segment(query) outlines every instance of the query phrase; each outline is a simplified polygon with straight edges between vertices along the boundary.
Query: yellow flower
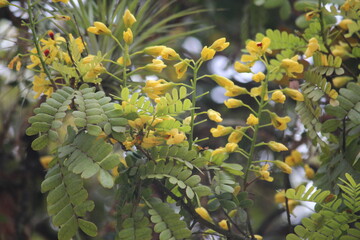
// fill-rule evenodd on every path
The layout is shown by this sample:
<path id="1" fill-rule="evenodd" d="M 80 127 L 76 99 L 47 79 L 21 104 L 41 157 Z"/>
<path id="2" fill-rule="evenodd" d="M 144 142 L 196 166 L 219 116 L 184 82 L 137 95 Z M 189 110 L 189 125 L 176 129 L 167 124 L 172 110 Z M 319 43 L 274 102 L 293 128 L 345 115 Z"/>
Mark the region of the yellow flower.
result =
<path id="1" fill-rule="evenodd" d="M 66 15 L 56 15 L 53 17 L 57 20 L 60 20 L 67 21 L 71 20 L 71 17 Z"/>
<path id="2" fill-rule="evenodd" d="M 37 93 L 34 97 L 35 99 L 39 97 L 42 93 L 50 97 L 53 92 L 53 88 L 50 81 L 45 79 L 46 78 L 46 74 L 42 73 L 39 74 L 41 75 L 35 75 L 33 85 L 33 90 Z"/>
<path id="3" fill-rule="evenodd" d="M 236 144 L 240 142 L 242 139 L 244 135 L 244 130 L 245 132 L 247 128 L 238 127 L 229 135 L 228 140 L 229 143 L 236 143 Z"/>
<path id="4" fill-rule="evenodd" d="M 254 55 L 247 55 L 245 54 L 241 56 L 240 60 L 241 62 L 245 62 L 247 63 L 246 65 L 250 67 L 252 67 L 254 64 L 256 60 L 258 60 L 259 57 Z"/>
<path id="5" fill-rule="evenodd" d="M 123 32 L 123 38 L 126 44 L 130 45 L 133 41 L 133 34 L 131 29 L 129 28 L 127 28 L 127 30 Z"/>
<path id="6" fill-rule="evenodd" d="M 287 156 L 285 159 L 285 163 L 292 167 L 295 166 L 300 165 L 302 161 L 302 158 L 301 153 L 296 150 L 292 150 L 294 151 L 291 151 L 291 155 Z"/>
<path id="7" fill-rule="evenodd" d="M 214 156 L 221 153 L 227 153 L 227 152 L 226 148 L 222 147 L 215 149 L 211 154 L 211 156 Z"/>
<path id="8" fill-rule="evenodd" d="M 223 219 L 225 220 L 220 221 L 218 224 L 221 228 L 225 230 L 229 230 L 229 228 L 227 220 Z"/>
<path id="9" fill-rule="evenodd" d="M 260 82 L 265 79 L 265 74 L 261 72 L 259 72 L 257 73 L 252 76 L 252 80 L 256 82 Z"/>
<path id="10" fill-rule="evenodd" d="M 221 119 L 221 114 L 218 112 L 211 109 L 210 108 L 207 112 L 207 114 L 210 120 L 217 122 L 218 122 L 218 123 L 223 121 L 222 117 Z"/>
<path id="11" fill-rule="evenodd" d="M 154 136 L 154 131 L 151 131 L 142 139 L 141 144 L 142 147 L 147 149 L 148 148 L 154 147 L 162 144 L 163 142 L 163 138 L 158 137 Z"/>
<path id="12" fill-rule="evenodd" d="M 314 170 L 307 164 L 305 164 L 304 167 L 305 173 L 307 178 L 309 179 L 313 179 L 315 174 Z"/>
<path id="13" fill-rule="evenodd" d="M 263 237 L 260 235 L 256 235 L 255 233 L 254 238 L 255 236 L 256 240 L 263 240 Z"/>
<path id="14" fill-rule="evenodd" d="M 21 61 L 19 55 L 17 55 L 9 62 L 8 67 L 10 69 L 14 69 L 15 62 L 16 64 L 16 68 L 15 66 L 16 71 L 19 71 L 21 67 L 22 63 L 21 65 Z"/>
<path id="15" fill-rule="evenodd" d="M 236 85 L 235 85 L 231 87 L 226 87 L 225 89 L 227 90 L 224 95 L 229 97 L 233 97 L 238 96 L 244 94 L 248 94 L 248 93 L 247 89 Z"/>
<path id="16" fill-rule="evenodd" d="M 260 87 L 255 87 L 250 90 L 250 96 L 254 97 L 261 96 L 262 92 L 262 86 L 258 86 Z M 267 90 L 266 88 L 264 96 L 264 100 L 268 100 L 268 95 Z"/>
<path id="17" fill-rule="evenodd" d="M 214 56 L 216 52 L 214 49 L 209 48 L 206 46 L 202 49 L 201 54 L 201 60 L 203 61 L 207 61 L 213 59 Z"/>
<path id="18" fill-rule="evenodd" d="M 271 99 L 272 100 L 275 102 L 280 103 L 284 103 L 286 99 L 286 97 L 283 93 L 282 91 L 278 90 L 277 90 L 273 92 Z"/>
<path id="19" fill-rule="evenodd" d="M 213 49 L 217 52 L 218 52 L 222 51 L 228 47 L 230 43 L 228 42 L 226 42 L 226 38 L 221 38 L 214 41 L 214 43 L 208 48 Z"/>
<path id="20" fill-rule="evenodd" d="M 261 42 L 249 41 L 246 46 L 247 51 L 253 56 L 258 56 L 256 57 L 262 56 L 266 52 L 271 53 L 271 51 L 267 48 L 270 46 L 271 42 L 270 38 L 266 37 L 264 37 Z"/>
<path id="21" fill-rule="evenodd" d="M 289 149 L 284 145 L 280 143 L 273 141 L 271 141 L 267 143 L 268 147 L 272 150 L 277 152 L 286 151 Z"/>
<path id="22" fill-rule="evenodd" d="M 304 54 L 306 58 L 308 58 L 312 56 L 313 56 L 314 52 L 318 50 L 319 50 L 320 47 L 318 42 L 316 38 L 315 39 L 314 37 L 309 40 L 309 43 L 306 50 Z"/>
<path id="23" fill-rule="evenodd" d="M 305 17 L 306 21 L 310 21 L 313 17 L 318 16 L 318 13 L 314 11 L 311 11 L 307 13 L 306 12 Z"/>
<path id="24" fill-rule="evenodd" d="M 341 77 L 336 77 L 332 79 L 333 83 L 333 85 L 337 88 L 339 88 L 343 86 L 348 82 L 352 80 L 353 78 L 349 76 L 339 76 Z"/>
<path id="25" fill-rule="evenodd" d="M 217 75 L 210 75 L 209 77 L 213 80 L 220 86 L 226 88 L 230 88 L 234 87 L 234 83 L 230 80 L 227 78 Z"/>
<path id="26" fill-rule="evenodd" d="M 145 69 L 153 72 L 160 73 L 161 73 L 164 67 L 165 69 L 167 65 L 165 65 L 163 61 L 159 59 L 154 59 L 153 58 L 152 63 L 146 65 L 145 68 Z"/>
<path id="27" fill-rule="evenodd" d="M 136 21 L 136 19 L 132 13 L 127 9 L 124 14 L 123 17 L 123 21 L 126 28 L 128 28 L 132 27 L 132 26 Z"/>
<path id="28" fill-rule="evenodd" d="M 161 52 L 160 54 L 163 59 L 168 60 L 176 60 L 180 59 L 179 53 L 178 55 L 175 50 L 171 48 L 167 47 L 165 47 Z"/>
<path id="29" fill-rule="evenodd" d="M 276 115 L 278 114 L 272 113 L 270 115 L 272 125 L 277 129 L 281 130 L 282 131 L 286 129 L 287 127 L 287 123 L 291 121 L 291 118 L 287 116 L 285 117 L 280 117 Z"/>
<path id="30" fill-rule="evenodd" d="M 270 166 L 269 164 L 266 164 L 262 166 L 258 172 L 255 172 L 255 175 L 259 177 L 260 180 L 264 180 L 270 182 L 272 182 L 274 180 L 273 177 L 270 176 L 270 172 L 268 170 Z"/>
<path id="31" fill-rule="evenodd" d="M 274 197 L 275 202 L 278 203 L 285 203 L 286 200 L 285 195 L 285 190 L 280 190 L 282 191 L 277 192 Z"/>
<path id="32" fill-rule="evenodd" d="M 236 196 L 240 193 L 241 189 L 241 186 L 237 185 L 239 186 L 234 187 L 233 195 Z M 231 218 L 230 214 L 229 212 L 229 215 Z"/>
<path id="33" fill-rule="evenodd" d="M 287 164 L 286 163 L 279 160 L 275 160 L 277 161 L 274 161 L 274 164 L 279 168 L 285 173 L 290 174 L 292 173 L 292 168 Z"/>
<path id="34" fill-rule="evenodd" d="M 49 168 L 49 164 L 53 159 L 55 157 L 51 156 L 47 155 L 48 156 L 44 156 L 40 157 L 40 162 L 44 169 L 48 169 Z"/>
<path id="35" fill-rule="evenodd" d="M 231 98 L 226 100 L 225 99 L 224 104 L 225 104 L 227 108 L 236 108 L 240 107 L 244 105 L 242 101 L 238 99 Z"/>
<path id="36" fill-rule="evenodd" d="M 345 11 L 349 11 L 351 7 L 350 2 L 352 0 L 346 0 L 340 8 L 340 9 Z"/>
<path id="37" fill-rule="evenodd" d="M 291 98 L 297 101 L 304 101 L 304 97 L 302 93 L 297 90 L 289 88 L 286 88 L 282 91 Z"/>
<path id="38" fill-rule="evenodd" d="M 178 80 L 179 79 L 181 79 L 184 75 L 186 72 L 188 68 L 188 63 L 191 61 L 188 59 L 186 59 L 174 65 L 176 72 Z"/>
<path id="39" fill-rule="evenodd" d="M 225 127 L 221 125 L 218 125 L 217 128 L 211 128 L 210 131 L 212 133 L 213 137 L 219 137 L 227 135 L 233 131 L 233 128 L 231 127 Z"/>
<path id="40" fill-rule="evenodd" d="M 173 128 L 175 129 L 171 129 L 168 133 L 167 131 L 165 139 L 166 139 L 166 144 L 169 145 L 178 144 L 184 141 L 186 137 L 184 133 L 179 131 L 177 128 Z"/>
<path id="41" fill-rule="evenodd" d="M 128 120 L 128 124 L 133 128 L 139 129 L 139 130 L 144 128 L 144 126 L 151 118 L 152 120 L 152 117 L 148 115 L 140 115 L 139 118 L 137 118 L 133 120 Z"/>
<path id="42" fill-rule="evenodd" d="M 183 124 L 186 125 L 190 125 L 191 121 L 191 116 L 188 117 L 187 117 L 183 120 Z M 194 121 L 196 117 L 197 116 L 194 116 Z"/>
<path id="43" fill-rule="evenodd" d="M 9 2 L 5 0 L 0 0 L 0 8 L 5 7 L 9 5 Z"/>
<path id="44" fill-rule="evenodd" d="M 250 125 L 251 126 L 257 125 L 259 123 L 259 119 L 252 114 L 251 113 L 247 119 L 246 124 Z"/>
<path id="45" fill-rule="evenodd" d="M 251 70 L 249 66 L 241 63 L 241 62 L 236 61 L 234 64 L 234 68 L 237 72 L 242 73 L 252 72 L 251 71 Z"/>
<path id="46" fill-rule="evenodd" d="M 202 218 L 208 221 L 213 223 L 213 221 L 208 212 L 205 208 L 201 207 L 199 207 L 195 209 L 196 213 Z"/>
<path id="47" fill-rule="evenodd" d="M 225 146 L 226 151 L 230 153 L 235 151 L 238 147 L 238 144 L 236 143 L 227 143 Z"/>
<path id="48" fill-rule="evenodd" d="M 124 57 L 123 56 L 117 59 L 117 63 L 121 65 L 124 65 Z M 126 66 L 130 66 L 131 64 L 131 60 L 129 56 L 128 56 L 126 60 Z"/>
<path id="49" fill-rule="evenodd" d="M 127 150 L 132 150 L 130 149 L 134 146 L 135 142 L 136 141 L 125 141 L 121 143 L 125 146 L 126 151 Z"/>
<path id="50" fill-rule="evenodd" d="M 55 2 L 60 2 L 67 3 L 70 1 L 68 0 L 52 0 L 52 2 L 57 3 Z"/>
<path id="51" fill-rule="evenodd" d="M 284 69 L 285 69 L 287 75 L 290 77 L 296 78 L 296 76 L 292 73 L 302 73 L 304 68 L 302 64 L 298 63 L 298 57 L 297 55 L 289 59 L 282 59 L 280 67 Z"/>
<path id="52" fill-rule="evenodd" d="M 97 35 L 102 35 L 102 34 L 106 35 L 110 35 L 111 33 L 111 31 L 104 23 L 96 21 L 95 23 L 94 21 L 94 27 L 89 27 L 87 30 L 87 31 Z"/>
<path id="53" fill-rule="evenodd" d="M 147 80 L 145 86 L 142 90 L 145 93 L 152 99 L 158 98 L 160 94 L 161 95 L 164 95 L 167 90 L 173 86 L 173 84 L 165 81 L 164 79 L 160 79 L 158 80 Z"/>
<path id="54" fill-rule="evenodd" d="M 336 56 L 343 57 L 347 56 L 349 53 L 349 46 L 343 42 L 341 41 L 339 41 L 339 44 L 337 44 L 331 49 L 331 53 L 336 57 Z M 322 54 L 321 57 L 321 62 L 323 65 L 324 66 L 329 66 L 326 55 Z"/>
<path id="55" fill-rule="evenodd" d="M 162 45 L 158 46 L 154 46 L 148 47 L 144 49 L 144 53 L 152 56 L 156 57 L 160 56 L 162 52 L 166 47 L 167 46 L 163 46 Z"/>
<path id="56" fill-rule="evenodd" d="M 354 21 L 350 19 L 344 19 L 338 24 L 340 28 L 344 30 L 348 30 L 349 29 L 348 25 L 354 23 Z"/>
<path id="57" fill-rule="evenodd" d="M 75 39 L 74 38 L 72 34 L 70 32 L 69 36 L 70 42 L 75 42 L 75 43 L 77 47 L 79 52 L 82 53 L 85 48 L 84 42 L 83 41 L 81 37 L 79 37 Z"/>
<path id="58" fill-rule="evenodd" d="M 328 96 L 332 99 L 336 99 L 338 96 L 338 92 L 334 89 L 332 89 L 328 94 Z"/>

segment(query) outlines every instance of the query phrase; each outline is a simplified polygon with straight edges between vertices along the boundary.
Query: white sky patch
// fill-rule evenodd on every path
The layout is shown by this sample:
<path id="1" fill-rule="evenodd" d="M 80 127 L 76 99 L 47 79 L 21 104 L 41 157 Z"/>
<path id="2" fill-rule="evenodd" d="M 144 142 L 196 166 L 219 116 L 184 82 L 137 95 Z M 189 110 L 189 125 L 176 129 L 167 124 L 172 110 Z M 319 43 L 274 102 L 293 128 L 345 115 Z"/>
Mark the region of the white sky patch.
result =
<path id="1" fill-rule="evenodd" d="M 230 63 L 229 65 L 229 60 L 227 57 L 220 55 L 216 56 L 208 63 L 208 69 L 212 74 L 216 74 L 227 78 L 231 78 L 231 77 L 235 72 L 235 71 Z"/>
<path id="2" fill-rule="evenodd" d="M 210 95 L 213 101 L 218 104 L 223 104 L 224 101 L 228 99 L 228 97 L 224 96 L 224 94 L 226 91 L 223 87 L 217 86 L 215 87 L 214 87 L 211 91 Z"/>
<path id="3" fill-rule="evenodd" d="M 252 81 L 252 78 L 253 74 L 251 73 L 235 73 L 237 74 L 233 74 L 235 75 L 233 76 L 235 80 L 241 83 L 248 83 Z"/>
<path id="4" fill-rule="evenodd" d="M 187 37 L 184 41 L 182 45 L 182 47 L 190 53 L 195 54 L 200 54 L 200 53 L 202 49 L 202 45 L 200 41 L 197 38 L 193 37 Z"/>
<path id="5" fill-rule="evenodd" d="M 137 75 L 132 75 L 131 78 L 132 81 L 135 82 L 142 82 L 145 80 L 140 76 L 142 75 L 135 74 Z"/>
<path id="6" fill-rule="evenodd" d="M 148 75 L 150 76 L 146 76 L 146 80 L 157 80 L 160 78 L 158 76 L 154 75 Z"/>

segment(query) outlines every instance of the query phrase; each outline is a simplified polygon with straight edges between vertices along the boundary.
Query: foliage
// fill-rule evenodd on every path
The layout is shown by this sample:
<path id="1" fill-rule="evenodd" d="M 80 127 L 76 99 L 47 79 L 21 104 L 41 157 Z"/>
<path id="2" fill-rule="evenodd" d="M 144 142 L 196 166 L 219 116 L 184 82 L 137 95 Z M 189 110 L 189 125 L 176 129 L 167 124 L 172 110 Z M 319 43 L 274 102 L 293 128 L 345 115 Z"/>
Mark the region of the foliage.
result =
<path id="1" fill-rule="evenodd" d="M 286 239 L 288 240 L 311 239 L 356 239 L 360 237 L 359 226 L 359 217 L 356 213 L 360 210 L 359 202 L 356 200 L 360 194 L 360 185 L 356 183 L 354 179 L 349 174 L 345 174 L 346 180 L 340 179 L 343 183 L 338 185 L 343 191 L 340 197 L 333 195 L 328 191 L 322 191 L 318 189 L 314 193 L 314 188 L 312 187 L 305 191 L 305 186 L 301 185 L 298 189 L 288 189 L 286 193 L 286 198 L 304 201 L 311 201 L 317 203 L 316 210 L 309 218 L 302 218 L 302 225 L 295 226 L 295 234 L 289 234 Z"/>

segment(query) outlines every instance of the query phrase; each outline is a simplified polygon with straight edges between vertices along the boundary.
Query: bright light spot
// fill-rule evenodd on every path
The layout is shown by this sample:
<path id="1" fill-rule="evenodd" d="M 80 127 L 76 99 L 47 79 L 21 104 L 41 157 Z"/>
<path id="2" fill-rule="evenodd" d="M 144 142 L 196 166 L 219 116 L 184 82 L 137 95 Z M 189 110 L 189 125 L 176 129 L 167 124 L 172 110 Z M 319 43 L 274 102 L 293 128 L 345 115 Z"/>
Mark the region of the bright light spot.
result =
<path id="1" fill-rule="evenodd" d="M 142 75 L 135 74 L 137 75 L 132 75 L 131 78 L 132 81 L 135 82 L 142 82 L 145 80 L 140 76 Z"/>
<path id="2" fill-rule="evenodd" d="M 216 74 L 227 78 L 231 78 L 231 77 L 235 72 L 235 71 L 232 66 L 233 65 L 229 65 L 229 60 L 227 57 L 219 55 L 220 56 L 215 56 L 208 64 L 208 69 L 212 74 Z"/>
<path id="3" fill-rule="evenodd" d="M 311 65 L 315 64 L 314 63 L 313 57 L 306 58 L 304 54 L 303 56 L 301 57 Z"/>
<path id="4" fill-rule="evenodd" d="M 251 79 L 253 74 L 251 73 L 237 73 L 233 75 L 233 78 L 237 81 L 241 83 L 248 83 L 252 81 L 252 79 Z"/>
<path id="5" fill-rule="evenodd" d="M 187 37 L 184 41 L 182 45 L 182 47 L 190 53 L 195 54 L 200 54 L 200 53 L 202 49 L 202 45 L 200 41 L 197 38 L 193 37 Z"/>
<path id="6" fill-rule="evenodd" d="M 256 61 L 253 67 L 251 67 L 251 69 L 254 73 L 263 72 L 264 72 L 266 68 L 264 64 L 260 61 Z"/>
<path id="7" fill-rule="evenodd" d="M 148 75 L 150 76 L 146 76 L 146 80 L 157 80 L 160 78 L 158 76 L 154 75 Z"/>
<path id="8" fill-rule="evenodd" d="M 218 104 L 223 104 L 223 102 L 227 99 L 229 98 L 225 96 L 224 97 L 224 93 L 227 91 L 225 89 L 219 86 L 215 86 L 217 87 L 214 87 L 211 91 L 210 95 L 213 101 Z"/>

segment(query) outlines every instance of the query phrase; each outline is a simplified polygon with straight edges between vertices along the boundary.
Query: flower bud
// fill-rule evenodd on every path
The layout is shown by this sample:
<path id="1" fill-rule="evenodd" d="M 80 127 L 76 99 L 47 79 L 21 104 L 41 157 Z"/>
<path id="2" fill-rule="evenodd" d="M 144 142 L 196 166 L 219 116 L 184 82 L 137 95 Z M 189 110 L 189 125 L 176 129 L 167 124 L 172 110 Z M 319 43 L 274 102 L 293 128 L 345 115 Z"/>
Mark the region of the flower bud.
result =
<path id="1" fill-rule="evenodd" d="M 136 19 L 132 13 L 127 9 L 124 14 L 123 17 L 123 21 L 126 28 L 128 28 L 132 27 L 132 26 L 136 21 Z"/>
<path id="2" fill-rule="evenodd" d="M 221 228 L 225 230 L 229 230 L 229 228 L 227 220 L 223 219 L 225 220 L 220 221 L 218 224 Z"/>
<path id="3" fill-rule="evenodd" d="M 247 119 L 246 124 L 250 125 L 251 126 L 257 125 L 259 123 L 259 119 L 252 114 L 251 113 Z"/>
<path id="4" fill-rule="evenodd" d="M 274 164 L 279 168 L 285 173 L 290 174 L 292 173 L 292 168 L 287 164 L 286 163 L 279 160 L 275 160 L 277 161 L 274 161 Z"/>
<path id="5" fill-rule="evenodd" d="M 252 76 L 252 80 L 256 82 L 260 82 L 265 79 L 265 74 L 261 72 L 259 72 L 257 73 Z"/>
<path id="6" fill-rule="evenodd" d="M 238 99 L 231 98 L 229 99 L 224 101 L 224 105 L 225 104 L 227 108 L 236 108 L 240 107 L 244 105 L 242 101 Z"/>
<path id="7" fill-rule="evenodd" d="M 251 70 L 249 66 L 241 63 L 241 62 L 236 61 L 234 64 L 234 69 L 239 73 L 246 73 L 251 72 Z"/>
<path id="8" fill-rule="evenodd" d="M 205 208 L 201 207 L 199 207 L 195 209 L 196 212 L 199 216 L 200 214 L 200 217 L 210 222 L 214 222 L 213 221 L 208 212 Z"/>
<path id="9" fill-rule="evenodd" d="M 218 52 L 221 51 L 222 51 L 228 47 L 230 43 L 228 42 L 226 42 L 226 38 L 221 38 L 214 41 L 214 43 L 208 48 L 213 49 Z"/>
<path id="10" fill-rule="evenodd" d="M 268 142 L 267 144 L 271 150 L 272 150 L 277 152 L 286 151 L 289 149 L 286 146 L 280 143 L 273 141 Z"/>
<path id="11" fill-rule="evenodd" d="M 126 44 L 130 45 L 133 41 L 133 34 L 131 29 L 129 28 L 127 28 L 127 30 L 123 32 L 123 38 Z"/>
<path id="12" fill-rule="evenodd" d="M 201 60 L 203 61 L 207 61 L 213 59 L 214 56 L 216 52 L 214 49 L 209 48 L 206 46 L 202 49 L 201 54 Z"/>

